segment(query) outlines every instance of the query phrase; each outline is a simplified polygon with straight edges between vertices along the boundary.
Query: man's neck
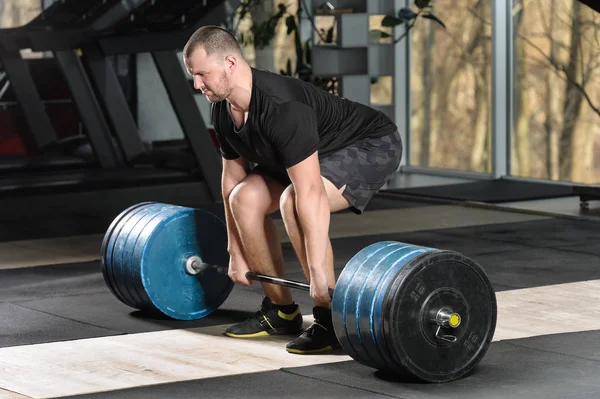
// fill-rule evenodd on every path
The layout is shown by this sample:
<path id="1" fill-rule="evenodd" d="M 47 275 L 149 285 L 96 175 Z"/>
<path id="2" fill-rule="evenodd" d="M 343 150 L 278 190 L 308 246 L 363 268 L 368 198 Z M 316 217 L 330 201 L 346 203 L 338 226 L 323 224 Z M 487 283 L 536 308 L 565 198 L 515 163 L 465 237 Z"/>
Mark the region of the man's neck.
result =
<path id="1" fill-rule="evenodd" d="M 233 110 L 244 112 L 248 112 L 250 105 L 252 94 L 252 71 L 249 65 L 245 65 L 239 70 L 239 74 L 236 78 L 236 82 L 231 93 L 227 99 L 230 103 Z"/>

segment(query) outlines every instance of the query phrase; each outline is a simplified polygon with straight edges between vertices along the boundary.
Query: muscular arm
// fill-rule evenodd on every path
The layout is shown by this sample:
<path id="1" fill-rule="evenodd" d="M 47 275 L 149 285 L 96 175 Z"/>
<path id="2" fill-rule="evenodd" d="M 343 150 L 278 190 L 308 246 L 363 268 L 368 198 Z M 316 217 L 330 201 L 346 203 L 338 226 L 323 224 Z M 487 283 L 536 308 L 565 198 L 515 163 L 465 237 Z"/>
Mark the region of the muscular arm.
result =
<path id="1" fill-rule="evenodd" d="M 328 235 L 329 231 L 330 215 L 329 203 L 325 187 L 321 175 L 317 149 L 320 143 L 317 115 L 314 109 L 305 104 L 295 101 L 278 105 L 277 110 L 274 114 L 270 131 L 272 143 L 277 150 L 279 157 L 286 169 L 294 188 L 295 196 L 295 205 L 299 226 L 302 232 L 311 282 L 311 296 L 318 302 L 327 303 L 329 298 L 328 289 L 328 278 L 327 251 L 329 244 Z"/>
<path id="2" fill-rule="evenodd" d="M 224 204 L 228 236 L 228 252 L 231 254 L 241 254 L 241 245 L 239 235 L 230 210 L 229 202 L 229 198 L 232 191 L 247 174 L 249 169 L 249 165 L 247 161 L 240 157 L 238 159 L 232 160 L 223 159 L 222 186 L 222 193 Z"/>
<path id="3" fill-rule="evenodd" d="M 326 282 L 327 278 L 325 265 L 326 259 L 327 242 L 330 220 L 330 212 L 328 200 L 321 176 L 317 151 L 304 160 L 288 169 L 288 173 L 294 187 L 296 210 L 299 222 L 304 235 L 307 258 L 311 279 L 316 279 Z"/>

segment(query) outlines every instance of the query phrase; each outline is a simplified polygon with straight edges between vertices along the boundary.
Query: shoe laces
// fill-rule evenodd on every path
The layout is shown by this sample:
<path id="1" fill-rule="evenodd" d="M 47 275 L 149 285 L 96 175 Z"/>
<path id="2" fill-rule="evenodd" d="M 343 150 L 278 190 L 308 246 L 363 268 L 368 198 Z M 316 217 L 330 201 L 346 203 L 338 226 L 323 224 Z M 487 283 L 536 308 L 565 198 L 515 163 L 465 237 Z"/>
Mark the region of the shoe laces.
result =
<path id="1" fill-rule="evenodd" d="M 257 311 L 255 313 L 253 317 L 250 318 L 258 318 L 267 317 L 267 315 L 268 311 L 273 309 L 273 306 L 267 303 L 263 302 L 261 305 L 261 308 Z"/>
<path id="2" fill-rule="evenodd" d="M 316 321 L 309 325 L 302 334 L 308 337 L 311 337 L 315 335 L 317 331 L 317 328 L 326 329 L 320 325 L 317 321 Z"/>

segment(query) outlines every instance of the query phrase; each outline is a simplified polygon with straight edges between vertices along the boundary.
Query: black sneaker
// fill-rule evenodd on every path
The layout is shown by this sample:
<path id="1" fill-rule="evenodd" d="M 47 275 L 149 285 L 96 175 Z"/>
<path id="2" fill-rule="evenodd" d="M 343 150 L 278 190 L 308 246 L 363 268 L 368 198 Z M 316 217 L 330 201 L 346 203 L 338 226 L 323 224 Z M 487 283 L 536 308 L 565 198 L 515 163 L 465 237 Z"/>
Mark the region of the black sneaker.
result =
<path id="1" fill-rule="evenodd" d="M 305 354 L 325 352 L 341 348 L 333 329 L 331 314 L 331 310 L 321 307 L 313 307 L 313 314 L 315 319 L 313 323 L 303 331 L 301 335 L 286 345 L 287 352 L 298 354 Z"/>
<path id="2" fill-rule="evenodd" d="M 234 325 L 230 327 L 225 331 L 225 335 L 236 338 L 252 338 L 270 335 L 296 335 L 301 332 L 303 320 L 300 311 L 300 307 L 296 304 L 295 309 L 292 313 L 284 313 L 275 306 L 268 297 L 264 297 L 260 310 L 256 312 L 254 316 L 240 323 Z"/>

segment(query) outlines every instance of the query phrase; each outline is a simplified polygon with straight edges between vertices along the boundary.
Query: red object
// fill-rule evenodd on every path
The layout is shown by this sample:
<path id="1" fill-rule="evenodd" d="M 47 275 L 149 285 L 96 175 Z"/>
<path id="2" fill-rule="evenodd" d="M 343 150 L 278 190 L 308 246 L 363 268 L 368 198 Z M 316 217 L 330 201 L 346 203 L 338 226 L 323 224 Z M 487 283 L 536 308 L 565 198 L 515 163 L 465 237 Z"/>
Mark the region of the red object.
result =
<path id="1" fill-rule="evenodd" d="M 16 136 L 12 136 L 14 137 L 9 137 L 4 139 L 0 139 L 0 155 L 4 156 L 9 155 L 26 155 L 26 150 L 21 139 Z"/>

